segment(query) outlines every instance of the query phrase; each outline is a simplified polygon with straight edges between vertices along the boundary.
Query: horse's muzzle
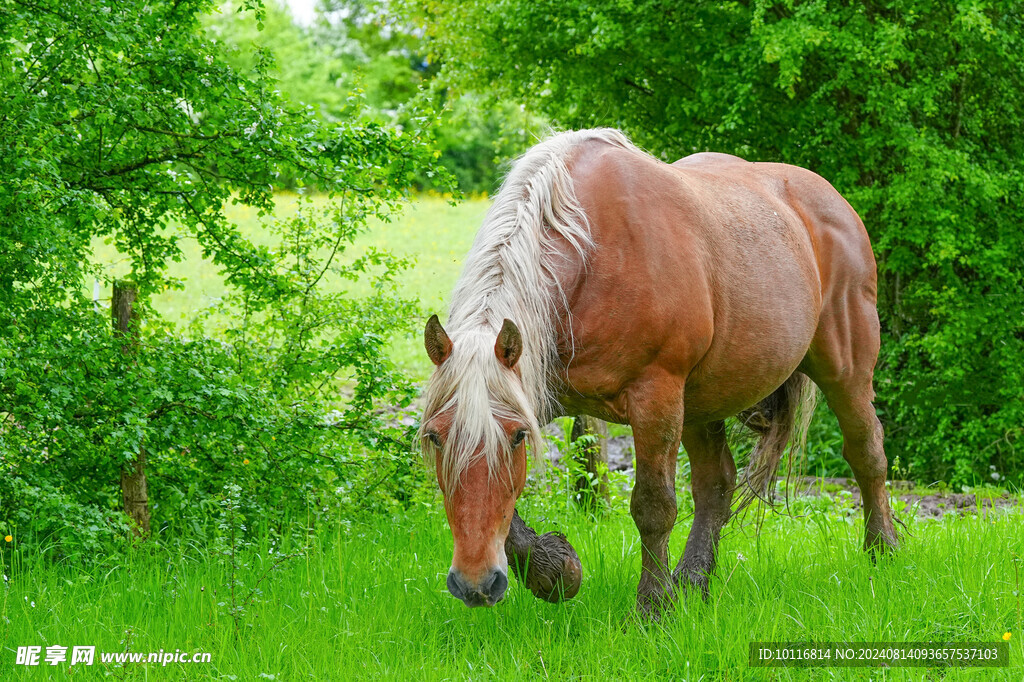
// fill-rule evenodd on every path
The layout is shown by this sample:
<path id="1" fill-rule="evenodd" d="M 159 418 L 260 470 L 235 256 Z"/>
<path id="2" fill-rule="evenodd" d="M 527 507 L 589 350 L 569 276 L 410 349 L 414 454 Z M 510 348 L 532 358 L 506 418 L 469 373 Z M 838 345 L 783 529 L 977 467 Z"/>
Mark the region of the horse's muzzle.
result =
<path id="1" fill-rule="evenodd" d="M 493 569 L 478 586 L 472 586 L 465 580 L 460 572 L 454 568 L 449 571 L 447 579 L 447 586 L 452 595 L 460 599 L 469 607 L 492 606 L 502 599 L 508 586 L 507 574 L 498 569 Z"/>

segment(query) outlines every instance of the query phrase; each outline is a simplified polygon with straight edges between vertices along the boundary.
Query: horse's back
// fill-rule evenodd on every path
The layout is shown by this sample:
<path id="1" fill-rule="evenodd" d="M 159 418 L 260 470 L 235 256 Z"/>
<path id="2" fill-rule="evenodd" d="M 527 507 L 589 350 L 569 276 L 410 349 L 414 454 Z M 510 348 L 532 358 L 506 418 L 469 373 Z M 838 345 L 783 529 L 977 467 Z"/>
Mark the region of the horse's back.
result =
<path id="1" fill-rule="evenodd" d="M 830 282 L 832 275 L 844 279 L 860 277 L 874 286 L 875 263 L 866 229 L 854 209 L 826 179 L 808 169 L 783 163 L 751 162 L 729 154 L 703 152 L 684 157 L 671 165 L 685 173 L 701 173 L 759 189 L 764 195 L 784 204 L 794 210 L 811 237 L 819 270 L 823 277 L 823 290 L 834 283 Z"/>
<path id="2" fill-rule="evenodd" d="M 879 327 L 875 310 L 877 294 L 876 264 L 867 231 L 858 214 L 846 200 L 826 179 L 807 169 L 783 163 L 745 162 L 737 157 L 721 154 L 694 154 L 673 167 L 709 174 L 721 181 L 725 179 L 760 188 L 764 194 L 783 204 L 794 213 L 811 239 L 820 289 L 819 324 L 805 363 L 823 352 L 822 346 L 828 346 L 827 352 L 848 357 L 836 364 L 836 373 L 854 364 L 852 344 L 878 350 Z"/>

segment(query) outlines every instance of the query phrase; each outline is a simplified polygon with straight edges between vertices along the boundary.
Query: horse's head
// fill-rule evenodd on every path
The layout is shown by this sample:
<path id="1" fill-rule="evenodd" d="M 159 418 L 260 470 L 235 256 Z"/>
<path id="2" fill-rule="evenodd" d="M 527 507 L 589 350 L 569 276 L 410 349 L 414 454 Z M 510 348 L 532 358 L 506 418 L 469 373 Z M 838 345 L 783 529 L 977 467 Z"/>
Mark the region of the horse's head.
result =
<path id="1" fill-rule="evenodd" d="M 517 363 L 523 350 L 523 340 L 516 325 L 507 319 L 496 336 L 493 330 L 474 330 L 454 333 L 451 340 L 434 315 L 425 328 L 425 349 L 436 367 L 428 387 L 419 438 L 425 454 L 433 459 L 454 543 L 454 555 L 447 582 L 450 592 L 469 606 L 492 606 L 503 598 L 507 585 L 508 562 L 504 547 L 516 502 L 524 487 L 527 467 L 526 440 L 538 441 L 538 426 L 521 383 Z"/>

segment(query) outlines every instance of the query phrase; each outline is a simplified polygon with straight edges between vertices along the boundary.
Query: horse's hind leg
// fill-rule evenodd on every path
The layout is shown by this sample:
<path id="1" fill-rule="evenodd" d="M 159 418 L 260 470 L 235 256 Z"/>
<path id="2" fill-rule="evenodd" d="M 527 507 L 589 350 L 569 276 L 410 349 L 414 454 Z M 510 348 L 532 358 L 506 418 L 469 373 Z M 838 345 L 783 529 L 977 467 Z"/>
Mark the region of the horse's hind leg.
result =
<path id="1" fill-rule="evenodd" d="M 886 490 L 887 461 L 883 448 L 883 430 L 874 410 L 873 371 L 880 343 L 877 314 L 872 299 L 855 297 L 842 306 L 835 306 L 823 312 L 818 332 L 801 369 L 820 387 L 837 418 L 843 435 L 843 455 L 850 466 L 861 490 L 865 517 L 865 548 L 871 552 L 899 546 Z"/>
<path id="2" fill-rule="evenodd" d="M 704 598 L 708 597 L 708 581 L 716 563 L 717 550 L 721 529 L 730 517 L 731 502 L 736 479 L 736 468 L 727 443 L 724 422 L 718 421 L 707 424 L 688 425 L 683 428 L 682 441 L 691 465 L 691 490 L 695 506 L 694 520 L 684 552 L 673 574 L 675 581 L 684 585 L 688 584 L 700 589 Z"/>
<path id="3" fill-rule="evenodd" d="M 836 415 L 843 434 L 843 455 L 851 467 L 860 488 L 864 507 L 865 525 L 865 549 L 872 552 L 898 546 L 885 484 L 887 472 L 887 460 L 883 450 L 883 431 L 871 401 L 872 392 L 869 381 L 856 386 L 834 385 L 821 387 L 831 408 Z"/>
<path id="4" fill-rule="evenodd" d="M 883 431 L 872 405 L 870 383 L 863 383 L 858 386 L 835 384 L 821 386 L 831 408 L 836 415 L 843 434 L 843 455 L 851 467 L 860 488 L 864 507 L 865 525 L 865 535 L 864 548 L 872 552 L 898 546 L 885 484 L 887 469 L 887 462 L 883 449 Z"/>

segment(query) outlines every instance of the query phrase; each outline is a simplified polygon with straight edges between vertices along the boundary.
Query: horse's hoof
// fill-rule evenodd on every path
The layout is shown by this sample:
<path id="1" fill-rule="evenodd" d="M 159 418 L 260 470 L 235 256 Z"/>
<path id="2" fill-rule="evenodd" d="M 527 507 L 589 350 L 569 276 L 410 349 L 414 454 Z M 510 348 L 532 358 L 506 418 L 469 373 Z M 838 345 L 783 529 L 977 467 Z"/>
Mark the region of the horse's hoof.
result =
<path id="1" fill-rule="evenodd" d="M 638 600 L 635 606 L 635 613 L 637 620 L 644 624 L 651 623 L 656 623 L 660 622 L 665 608 L 663 605 L 644 600 L 645 601 Z"/>
<path id="2" fill-rule="evenodd" d="M 657 622 L 666 614 L 672 611 L 677 597 L 677 593 L 671 576 L 666 575 L 664 578 L 658 579 L 645 572 L 642 576 L 638 586 L 635 610 L 637 617 L 643 622 Z"/>
<path id="3" fill-rule="evenodd" d="M 868 536 L 865 538 L 864 549 L 868 554 L 870 560 L 873 564 L 877 562 L 880 557 L 892 556 L 899 550 L 899 543 L 895 536 L 895 533 L 890 534 L 880 533 L 872 537 Z"/>
<path id="4" fill-rule="evenodd" d="M 638 594 L 634 612 L 638 621 L 642 623 L 658 623 L 672 611 L 674 606 L 675 594 L 671 592 L 648 595 L 642 595 Z"/>
<path id="5" fill-rule="evenodd" d="M 693 591 L 698 591 L 706 603 L 709 599 L 709 591 L 710 579 L 707 573 L 703 572 L 694 572 L 677 569 L 673 574 L 673 580 L 676 586 L 681 589 L 684 593 L 689 593 Z"/>
<path id="6" fill-rule="evenodd" d="M 518 579 L 526 585 L 536 597 L 554 603 L 574 597 L 579 591 L 582 581 L 582 565 L 574 549 L 561 533 L 548 533 L 539 536 L 521 522 L 516 514 L 505 548 L 510 567 Z"/>

